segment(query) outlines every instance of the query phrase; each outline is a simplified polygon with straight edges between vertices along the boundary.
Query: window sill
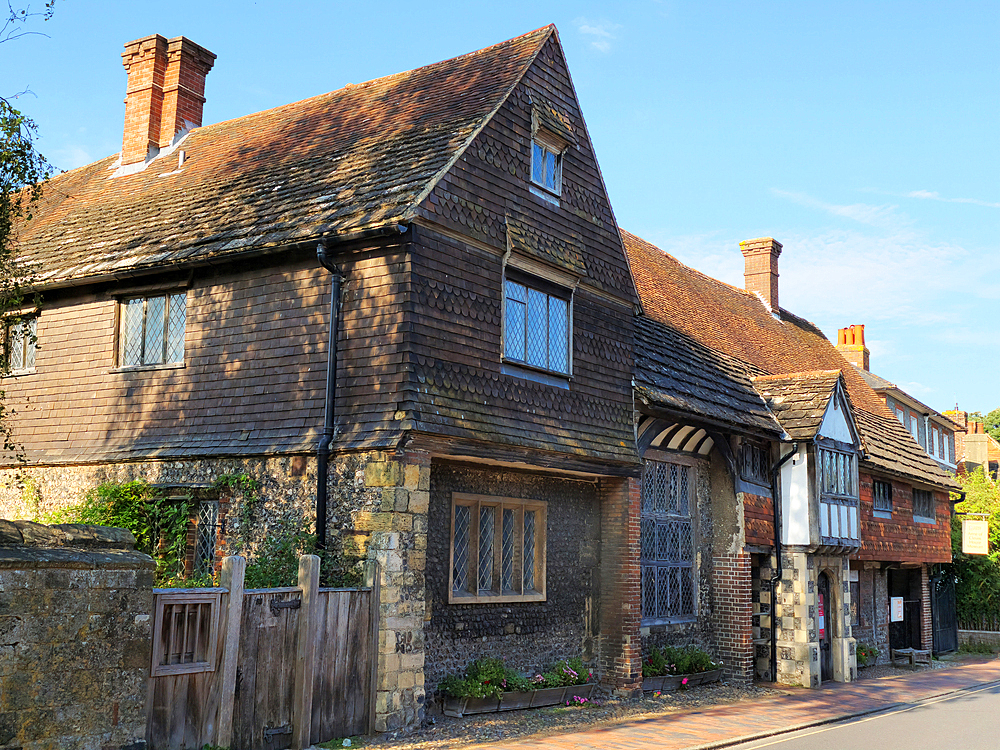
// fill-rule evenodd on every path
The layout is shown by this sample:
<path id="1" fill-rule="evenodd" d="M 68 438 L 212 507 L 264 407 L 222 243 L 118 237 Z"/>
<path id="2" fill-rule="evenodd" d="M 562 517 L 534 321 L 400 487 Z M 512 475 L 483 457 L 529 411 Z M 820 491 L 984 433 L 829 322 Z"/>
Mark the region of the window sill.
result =
<path id="1" fill-rule="evenodd" d="M 545 593 L 497 595 L 487 594 L 474 595 L 468 594 L 457 594 L 453 592 L 449 592 L 448 604 L 485 604 L 506 603 L 529 602 L 542 602 L 546 601 L 546 597 Z"/>
<path id="2" fill-rule="evenodd" d="M 652 628 L 660 626 L 676 625 L 680 625 L 697 622 L 697 615 L 687 615 L 683 616 L 662 618 L 642 618 L 640 625 L 641 628 Z"/>
<path id="3" fill-rule="evenodd" d="M 35 374 L 37 369 L 32 368 L 30 369 L 12 371 L 4 376 L 9 378 L 12 377 L 18 377 Z"/>
<path id="4" fill-rule="evenodd" d="M 167 370 L 182 369 L 186 367 L 185 363 L 181 362 L 179 363 L 170 363 L 150 365 L 145 365 L 121 367 L 114 368 L 109 372 L 114 373 L 122 373 L 141 372 L 161 370 Z"/>
<path id="5" fill-rule="evenodd" d="M 912 520 L 916 523 L 936 526 L 937 524 L 936 519 L 914 515 Z"/>
<path id="6" fill-rule="evenodd" d="M 569 381 L 571 377 L 565 374 L 556 374 L 551 371 L 547 371 L 534 368 L 530 365 L 516 364 L 508 362 L 502 362 L 501 369 L 502 374 L 518 377 L 535 382 L 552 386 L 568 390 L 570 389 Z"/>
<path id="7" fill-rule="evenodd" d="M 532 183 L 529 188 L 530 192 L 537 197 L 558 208 L 561 207 L 560 198 L 558 194 L 552 192 L 536 183 Z"/>
<path id="8" fill-rule="evenodd" d="M 889 511 L 885 511 L 875 510 L 872 515 L 876 518 L 891 520 L 892 518 L 892 513 Z"/>

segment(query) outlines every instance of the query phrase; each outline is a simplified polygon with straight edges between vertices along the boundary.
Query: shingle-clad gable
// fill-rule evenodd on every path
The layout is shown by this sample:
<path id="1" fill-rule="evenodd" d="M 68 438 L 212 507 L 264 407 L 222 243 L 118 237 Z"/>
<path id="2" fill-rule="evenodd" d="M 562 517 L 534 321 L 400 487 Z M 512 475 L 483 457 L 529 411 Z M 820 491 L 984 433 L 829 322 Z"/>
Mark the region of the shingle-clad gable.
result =
<path id="1" fill-rule="evenodd" d="M 419 203 L 511 91 L 555 28 L 547 27 L 489 48 L 425 67 L 345 88 L 282 107 L 191 130 L 173 151 L 150 162 L 142 173 L 113 177 L 117 155 L 52 179 L 33 220 L 20 229 L 18 250 L 27 261 L 35 263 L 40 285 L 107 276 L 129 269 L 158 267 L 290 244 L 325 235 L 408 221 Z"/>
<path id="2" fill-rule="evenodd" d="M 760 376 L 753 378 L 754 386 L 789 436 L 794 440 L 811 439 L 818 434 L 831 399 L 841 378 L 840 370 Z"/>
<path id="3" fill-rule="evenodd" d="M 684 265 L 662 250 L 623 230 L 622 236 L 645 315 L 685 334 L 707 347 L 720 351 L 746 364 L 754 374 L 781 375 L 820 371 L 840 371 L 855 414 L 859 434 L 868 453 L 863 462 L 876 469 L 940 487 L 958 487 L 924 452 L 887 409 L 882 399 L 813 324 L 782 309 L 773 314 L 752 294 L 714 279 Z"/>

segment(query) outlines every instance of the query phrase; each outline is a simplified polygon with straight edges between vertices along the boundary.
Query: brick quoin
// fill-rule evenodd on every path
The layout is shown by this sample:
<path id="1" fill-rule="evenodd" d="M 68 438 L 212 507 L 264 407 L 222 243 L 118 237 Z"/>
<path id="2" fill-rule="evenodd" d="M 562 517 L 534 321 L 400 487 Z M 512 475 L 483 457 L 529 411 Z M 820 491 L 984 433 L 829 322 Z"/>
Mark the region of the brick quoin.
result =
<path id="1" fill-rule="evenodd" d="M 719 655 L 724 664 L 727 677 L 740 682 L 750 683 L 754 675 L 753 614 L 751 568 L 750 554 L 740 553 L 732 555 L 718 555 L 713 558 L 714 627 L 719 645 Z"/>
<path id="2" fill-rule="evenodd" d="M 602 683 L 618 690 L 631 691 L 641 687 L 640 589 L 639 542 L 640 518 L 640 483 L 638 479 L 602 479 L 599 488 L 602 533 L 601 602 L 599 677 Z"/>

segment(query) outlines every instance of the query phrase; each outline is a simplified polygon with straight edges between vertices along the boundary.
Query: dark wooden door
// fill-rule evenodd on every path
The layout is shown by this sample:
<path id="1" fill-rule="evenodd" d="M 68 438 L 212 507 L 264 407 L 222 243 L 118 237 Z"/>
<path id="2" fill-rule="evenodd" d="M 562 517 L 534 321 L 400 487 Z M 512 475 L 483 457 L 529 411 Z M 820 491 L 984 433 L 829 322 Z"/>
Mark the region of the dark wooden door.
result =
<path id="1" fill-rule="evenodd" d="M 955 580 L 953 576 L 946 574 L 942 574 L 932 578 L 932 588 L 933 646 L 934 654 L 952 652 L 958 649 Z"/>
<path id="2" fill-rule="evenodd" d="M 817 617 L 818 631 L 817 635 L 820 647 L 821 681 L 833 680 L 832 648 L 832 610 L 830 596 L 830 580 L 826 573 L 820 573 L 818 581 L 819 597 Z"/>

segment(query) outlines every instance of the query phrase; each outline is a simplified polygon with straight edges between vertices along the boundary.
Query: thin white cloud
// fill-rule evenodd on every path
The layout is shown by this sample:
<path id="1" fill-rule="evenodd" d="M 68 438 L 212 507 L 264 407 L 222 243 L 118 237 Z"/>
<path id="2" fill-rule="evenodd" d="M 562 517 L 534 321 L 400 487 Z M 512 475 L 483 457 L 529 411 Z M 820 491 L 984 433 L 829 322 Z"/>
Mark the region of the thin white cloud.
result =
<path id="1" fill-rule="evenodd" d="M 85 148 L 74 145 L 69 145 L 62 148 L 57 149 L 51 154 L 46 154 L 47 158 L 59 169 L 67 171 L 92 163 L 95 159 Z"/>
<path id="2" fill-rule="evenodd" d="M 898 205 L 873 205 L 860 203 L 843 205 L 825 202 L 806 194 L 781 190 L 773 187 L 770 192 L 774 195 L 791 201 L 803 206 L 818 209 L 835 216 L 846 218 L 865 224 L 878 227 L 897 226 L 902 222 L 902 217 L 897 213 Z"/>
<path id="3" fill-rule="evenodd" d="M 941 202 L 967 204 L 992 208 L 1000 208 L 1000 203 L 994 202 L 990 202 L 972 198 L 950 198 L 942 196 L 937 192 L 924 190 L 916 190 L 905 194 L 905 197 L 937 201 Z"/>
<path id="4" fill-rule="evenodd" d="M 590 41 L 590 45 L 595 49 L 603 53 L 609 52 L 613 41 L 617 39 L 617 31 L 622 28 L 620 24 L 614 23 L 605 19 L 595 20 L 579 17 L 573 21 L 578 32 Z"/>

